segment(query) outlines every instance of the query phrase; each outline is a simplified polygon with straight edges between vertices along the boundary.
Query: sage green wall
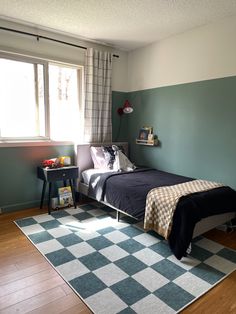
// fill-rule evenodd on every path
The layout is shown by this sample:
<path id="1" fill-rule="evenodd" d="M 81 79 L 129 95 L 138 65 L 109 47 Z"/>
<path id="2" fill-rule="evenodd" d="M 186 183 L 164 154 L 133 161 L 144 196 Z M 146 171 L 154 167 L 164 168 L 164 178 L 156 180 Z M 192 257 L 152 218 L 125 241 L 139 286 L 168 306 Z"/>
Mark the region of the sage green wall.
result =
<path id="1" fill-rule="evenodd" d="M 44 146 L 28 147 L 0 148 L 0 207 L 2 208 L 3 212 L 35 207 L 39 206 L 42 188 L 42 181 L 37 178 L 37 166 L 41 164 L 42 160 L 59 156 L 68 155 L 74 158 L 74 148 L 71 144 L 70 146 Z"/>
<path id="2" fill-rule="evenodd" d="M 175 173 L 193 177 L 219 181 L 236 188 L 236 110 L 236 77 L 229 77 L 227 78 L 217 79 L 140 91 L 132 92 L 127 95 L 134 108 L 134 112 L 129 115 L 129 121 L 128 130 L 130 146 L 131 158 L 135 163 L 149 166 Z M 154 127 L 154 131 L 158 136 L 160 140 L 160 147 L 148 147 L 135 144 L 135 139 L 138 134 L 139 128 L 145 125 L 149 125 Z"/>

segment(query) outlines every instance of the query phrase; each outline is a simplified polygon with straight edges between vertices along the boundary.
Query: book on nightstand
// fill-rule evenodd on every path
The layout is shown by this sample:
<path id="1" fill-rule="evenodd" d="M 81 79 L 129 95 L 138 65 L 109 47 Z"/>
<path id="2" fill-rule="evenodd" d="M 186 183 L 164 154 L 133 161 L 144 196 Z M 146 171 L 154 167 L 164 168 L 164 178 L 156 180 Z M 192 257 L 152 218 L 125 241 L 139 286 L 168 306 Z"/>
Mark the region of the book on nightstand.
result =
<path id="1" fill-rule="evenodd" d="M 59 203 L 59 205 L 67 206 L 69 205 L 73 205 L 73 201 L 71 187 L 69 186 L 65 186 L 67 187 L 62 187 L 58 189 Z"/>

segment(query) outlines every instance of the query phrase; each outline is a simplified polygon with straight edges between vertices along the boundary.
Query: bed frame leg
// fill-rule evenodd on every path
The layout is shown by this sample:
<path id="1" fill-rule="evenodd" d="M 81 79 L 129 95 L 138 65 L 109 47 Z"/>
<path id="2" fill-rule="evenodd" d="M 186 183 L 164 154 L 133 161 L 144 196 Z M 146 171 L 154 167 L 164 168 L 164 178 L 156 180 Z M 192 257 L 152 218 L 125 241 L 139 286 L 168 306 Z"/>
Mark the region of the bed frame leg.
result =
<path id="1" fill-rule="evenodd" d="M 119 223 L 120 217 L 120 212 L 118 210 L 116 213 L 116 218 Z"/>

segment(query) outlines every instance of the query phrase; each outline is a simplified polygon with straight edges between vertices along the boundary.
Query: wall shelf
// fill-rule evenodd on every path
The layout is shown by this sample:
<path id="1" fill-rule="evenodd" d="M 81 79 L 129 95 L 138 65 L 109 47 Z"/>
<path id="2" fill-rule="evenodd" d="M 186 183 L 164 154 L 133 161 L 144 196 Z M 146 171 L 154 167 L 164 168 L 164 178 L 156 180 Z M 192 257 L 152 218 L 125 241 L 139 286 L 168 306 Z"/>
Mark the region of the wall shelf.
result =
<path id="1" fill-rule="evenodd" d="M 136 139 L 136 144 L 140 145 L 151 146 L 158 146 L 158 139 L 155 139 L 151 141 L 146 140 Z"/>

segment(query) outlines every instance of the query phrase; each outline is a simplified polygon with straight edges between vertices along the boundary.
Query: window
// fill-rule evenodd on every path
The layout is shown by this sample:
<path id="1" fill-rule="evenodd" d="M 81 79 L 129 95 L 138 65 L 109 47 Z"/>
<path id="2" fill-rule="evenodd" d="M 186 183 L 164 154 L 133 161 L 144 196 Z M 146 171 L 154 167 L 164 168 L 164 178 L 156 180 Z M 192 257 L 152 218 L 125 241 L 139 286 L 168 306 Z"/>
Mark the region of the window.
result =
<path id="1" fill-rule="evenodd" d="M 81 132 L 79 120 L 80 120 L 79 108 L 81 100 L 81 68 L 77 66 L 51 63 L 45 60 L 41 60 L 25 57 L 14 57 L 7 55 L 0 55 L 0 135 L 0 140 L 28 140 L 49 139 L 62 141 L 78 139 Z"/>
<path id="2" fill-rule="evenodd" d="M 45 116 L 44 68 L 44 64 L 32 63 L 1 58 L 0 61 L 0 111 L 0 134 L 2 138 L 27 138 L 46 137 Z"/>
<path id="3" fill-rule="evenodd" d="M 49 88 L 50 110 L 50 120 L 51 138 L 55 140 L 69 140 L 78 139 L 80 130 L 80 125 L 79 120 L 80 116 L 79 111 L 79 96 L 78 75 L 78 71 L 76 67 L 71 67 L 55 64 L 49 64 Z"/>

